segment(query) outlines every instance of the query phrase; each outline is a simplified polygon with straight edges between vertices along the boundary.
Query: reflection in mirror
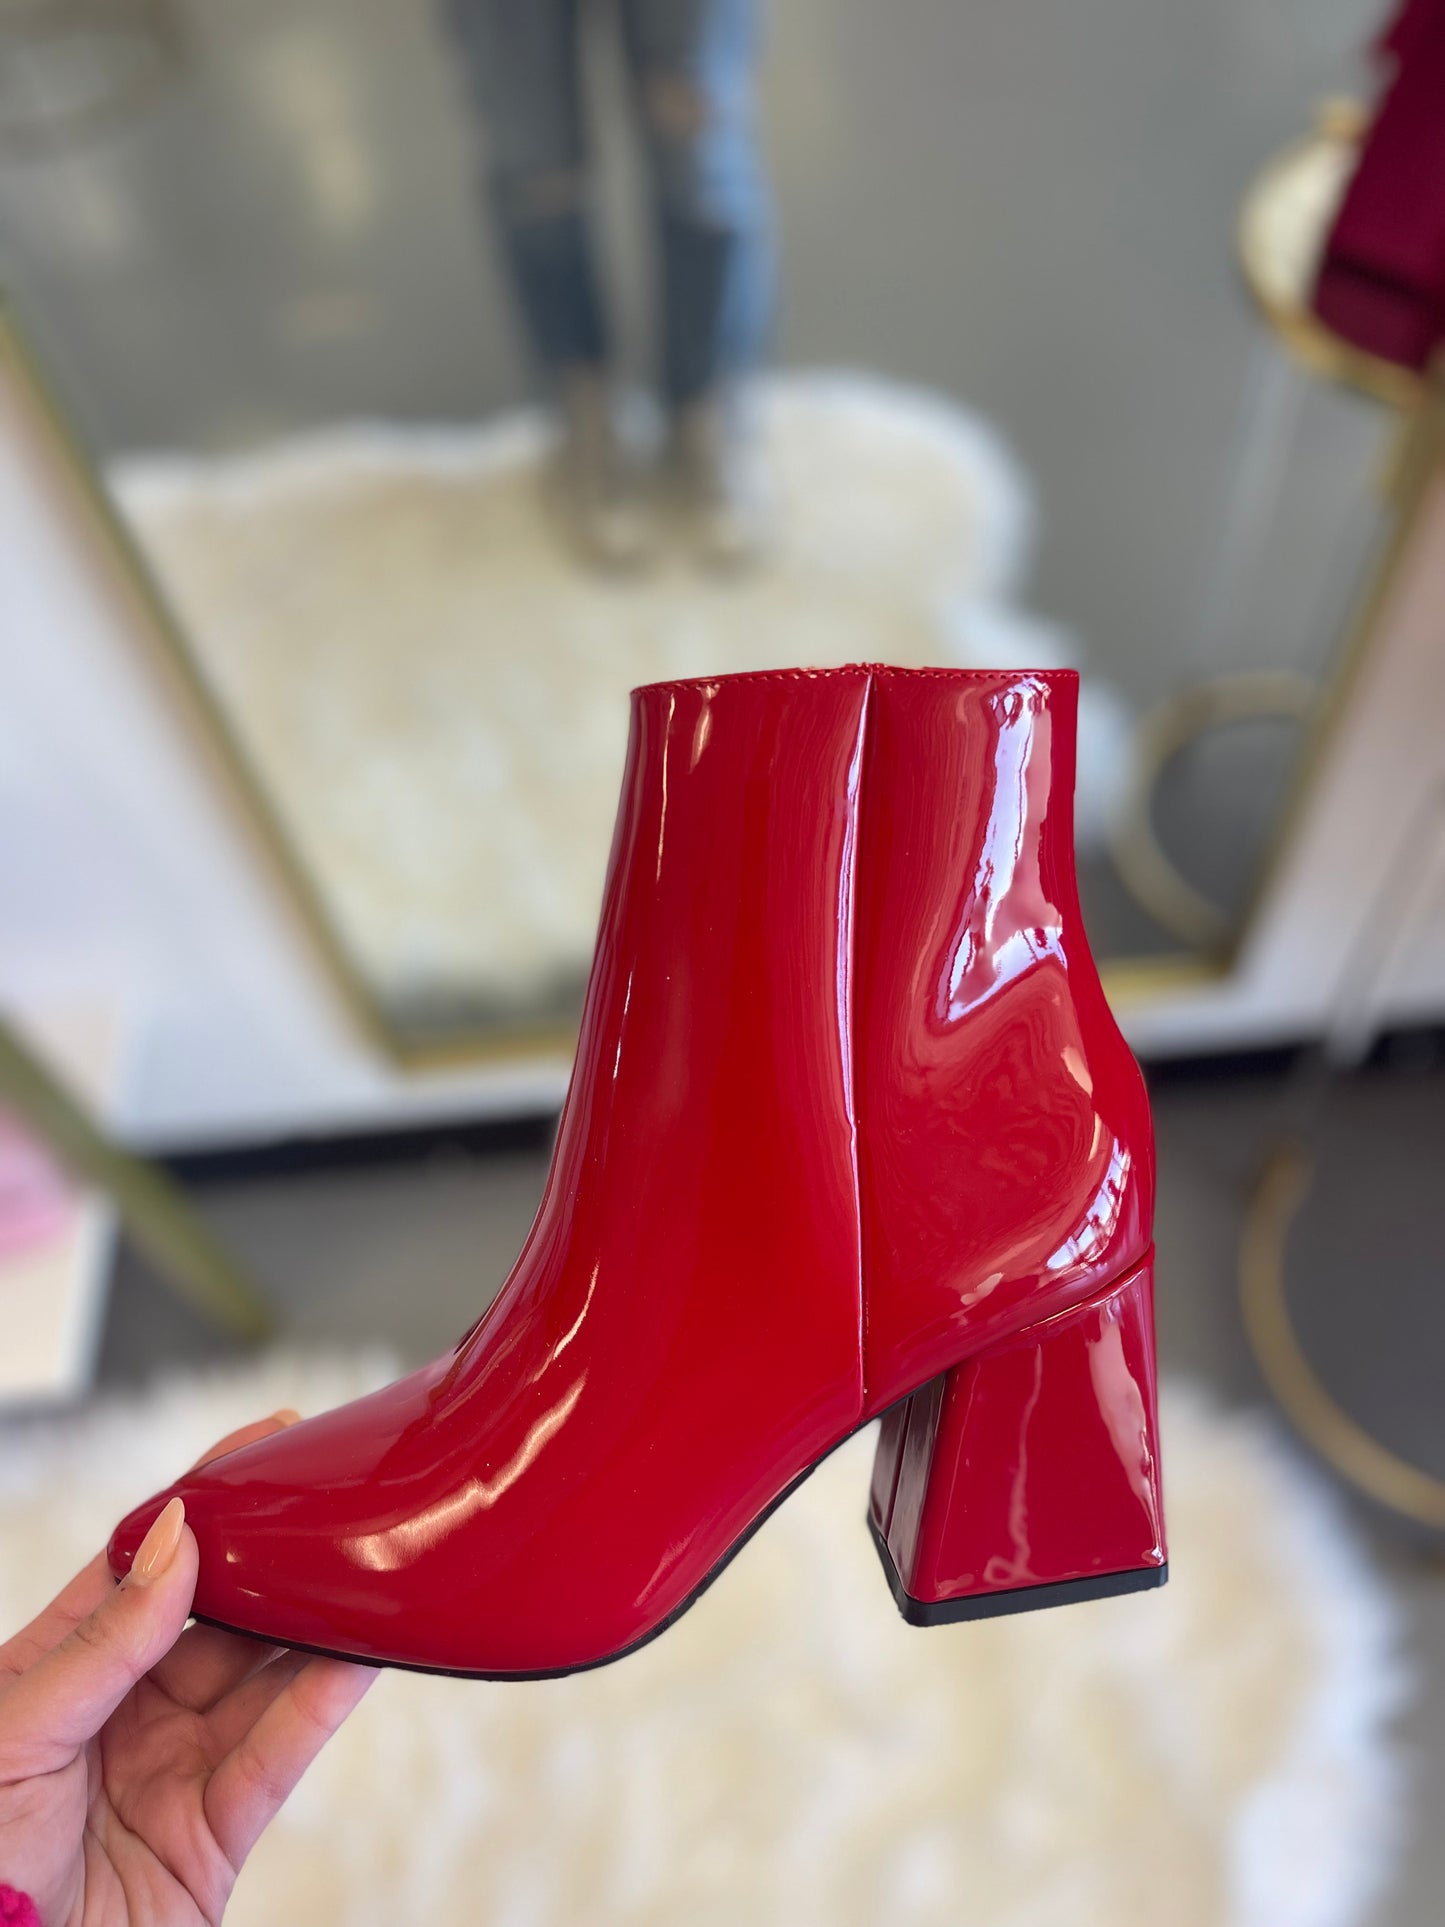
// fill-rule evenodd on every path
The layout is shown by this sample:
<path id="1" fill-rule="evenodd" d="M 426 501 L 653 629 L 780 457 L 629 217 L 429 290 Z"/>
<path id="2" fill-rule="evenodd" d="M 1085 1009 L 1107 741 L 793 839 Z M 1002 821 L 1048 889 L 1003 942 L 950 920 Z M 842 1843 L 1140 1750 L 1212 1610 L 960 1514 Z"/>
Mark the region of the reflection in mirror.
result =
<path id="1" fill-rule="evenodd" d="M 90 13 L 41 1 L 0 21 L 0 275 L 64 409 L 97 459 L 201 677 L 347 964 L 399 1049 L 570 1023 L 590 953 L 632 684 L 677 675 L 854 659 L 1084 667 L 1079 830 L 1087 919 L 1104 957 L 1223 956 L 1255 895 L 1306 731 L 1388 515 L 1377 478 L 1395 394 L 1317 381 L 1253 271 L 1254 305 L 1235 272 L 1235 217 L 1258 170 L 1308 124 L 1315 96 L 1349 78 L 1367 12 L 1337 8 L 1302 45 L 1293 9 L 1271 0 L 1243 17 L 1121 0 L 989 10 L 833 0 L 770 10 L 751 0 L 537 0 L 522 16 L 499 0 L 399 9 L 370 0 L 142 0 Z M 1316 168 L 1250 217 L 1299 284 L 1323 224 Z M 1251 709 L 1237 680 L 1264 676 L 1291 699 Z M 1133 775 L 1137 739 L 1154 782 L 1142 796 Z"/>

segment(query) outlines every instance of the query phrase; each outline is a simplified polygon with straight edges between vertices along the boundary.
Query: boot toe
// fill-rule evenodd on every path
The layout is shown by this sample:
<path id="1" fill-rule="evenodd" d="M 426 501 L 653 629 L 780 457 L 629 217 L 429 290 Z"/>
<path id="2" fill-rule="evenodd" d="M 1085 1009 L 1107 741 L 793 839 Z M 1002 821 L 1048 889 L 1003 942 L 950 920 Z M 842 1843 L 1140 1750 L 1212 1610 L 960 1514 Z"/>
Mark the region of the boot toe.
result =
<path id="1" fill-rule="evenodd" d="M 135 1508 L 118 1523 L 107 1545 L 107 1560 L 113 1576 L 118 1580 L 128 1573 L 145 1535 L 172 1495 L 172 1489 L 167 1489 Z"/>

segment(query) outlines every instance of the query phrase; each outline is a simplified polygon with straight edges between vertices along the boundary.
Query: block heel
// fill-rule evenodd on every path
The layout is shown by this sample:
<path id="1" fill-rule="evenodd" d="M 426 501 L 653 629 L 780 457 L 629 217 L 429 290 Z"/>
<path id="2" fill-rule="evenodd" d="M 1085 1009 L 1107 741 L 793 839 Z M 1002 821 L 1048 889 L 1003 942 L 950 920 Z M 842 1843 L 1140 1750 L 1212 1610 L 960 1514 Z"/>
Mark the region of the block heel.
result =
<path id="1" fill-rule="evenodd" d="M 875 1459 L 868 1519 L 896 1602 L 911 1624 L 945 1624 L 1162 1586 L 1167 1577 L 1158 1441 L 1151 1259 L 1086 1303 L 942 1374 L 885 1415 Z"/>

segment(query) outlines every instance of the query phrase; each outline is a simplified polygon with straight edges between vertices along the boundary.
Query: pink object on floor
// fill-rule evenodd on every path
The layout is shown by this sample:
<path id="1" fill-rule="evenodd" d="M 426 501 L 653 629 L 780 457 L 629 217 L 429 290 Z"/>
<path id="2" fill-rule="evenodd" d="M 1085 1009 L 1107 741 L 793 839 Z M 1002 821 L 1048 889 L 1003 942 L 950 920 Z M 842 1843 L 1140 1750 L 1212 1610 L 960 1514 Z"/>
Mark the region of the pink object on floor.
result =
<path id="1" fill-rule="evenodd" d="M 48 1152 L 14 1119 L 0 1112 L 0 1259 L 28 1251 L 53 1239 L 64 1227 L 75 1204 L 70 1185 Z M 0 1924 L 11 1918 L 0 1911 Z"/>
<path id="2" fill-rule="evenodd" d="M 7 1885 L 0 1883 L 0 1927 L 41 1927 L 40 1915 L 33 1901 L 26 1895 Z"/>

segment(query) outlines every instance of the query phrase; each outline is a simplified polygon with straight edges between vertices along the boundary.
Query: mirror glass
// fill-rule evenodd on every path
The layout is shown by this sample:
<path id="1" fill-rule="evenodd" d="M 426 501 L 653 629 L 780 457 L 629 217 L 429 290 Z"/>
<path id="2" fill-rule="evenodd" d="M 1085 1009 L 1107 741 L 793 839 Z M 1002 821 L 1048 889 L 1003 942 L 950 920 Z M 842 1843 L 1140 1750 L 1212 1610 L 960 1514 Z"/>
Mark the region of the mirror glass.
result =
<path id="1" fill-rule="evenodd" d="M 1393 420 L 1388 400 L 1313 375 L 1288 353 L 1240 271 L 1238 221 L 1253 181 L 1310 124 L 1321 94 L 1360 85 L 1374 8 L 1344 0 L 1304 17 L 1284 0 L 1201 8 L 1185 0 L 1019 0 L 1007 7 L 857 0 L 450 1 L 407 8 L 363 0 L 0 0 L 0 279 L 63 411 L 95 463 L 352 973 L 400 1047 L 490 1039 L 572 1019 L 592 944 L 632 685 L 656 677 L 841 660 L 1079 665 L 1085 672 L 1078 834 L 1087 919 L 1105 960 L 1224 954 L 1259 884 L 1302 741 L 1388 518 L 1378 479 Z M 1259 217 L 1290 274 L 1308 181 Z M 589 369 L 606 348 L 617 434 L 605 436 Z M 1142 820 L 1133 775 L 1141 742 L 1157 763 Z M 1213 707 L 1178 701 L 1228 678 Z"/>

